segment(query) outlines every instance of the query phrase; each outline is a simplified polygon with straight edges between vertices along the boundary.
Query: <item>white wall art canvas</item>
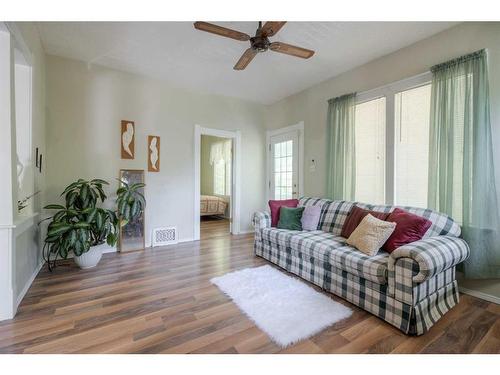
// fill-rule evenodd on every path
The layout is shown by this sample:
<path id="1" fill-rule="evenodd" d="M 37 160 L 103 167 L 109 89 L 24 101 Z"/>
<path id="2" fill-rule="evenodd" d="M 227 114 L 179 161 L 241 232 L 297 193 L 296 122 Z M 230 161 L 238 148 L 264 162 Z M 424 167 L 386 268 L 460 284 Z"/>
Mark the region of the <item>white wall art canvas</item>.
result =
<path id="1" fill-rule="evenodd" d="M 133 121 L 121 120 L 121 159 L 134 159 L 135 155 L 135 125 Z"/>
<path id="2" fill-rule="evenodd" d="M 148 136 L 148 172 L 160 172 L 160 137 L 156 136 Z"/>

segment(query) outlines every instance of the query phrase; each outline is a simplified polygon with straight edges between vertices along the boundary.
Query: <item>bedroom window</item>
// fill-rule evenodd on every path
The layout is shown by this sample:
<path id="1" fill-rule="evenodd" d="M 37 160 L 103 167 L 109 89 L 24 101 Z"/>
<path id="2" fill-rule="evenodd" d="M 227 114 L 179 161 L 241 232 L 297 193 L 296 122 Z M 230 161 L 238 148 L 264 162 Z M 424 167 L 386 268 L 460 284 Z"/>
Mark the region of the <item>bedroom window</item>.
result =
<path id="1" fill-rule="evenodd" d="M 213 166 L 213 191 L 215 195 L 227 196 L 231 195 L 231 161 L 232 155 L 231 148 L 232 144 L 230 140 L 216 143 L 211 146 L 211 163 Z"/>
<path id="2" fill-rule="evenodd" d="M 224 160 L 218 160 L 214 165 L 214 194 L 217 195 L 226 195 L 226 164 Z"/>

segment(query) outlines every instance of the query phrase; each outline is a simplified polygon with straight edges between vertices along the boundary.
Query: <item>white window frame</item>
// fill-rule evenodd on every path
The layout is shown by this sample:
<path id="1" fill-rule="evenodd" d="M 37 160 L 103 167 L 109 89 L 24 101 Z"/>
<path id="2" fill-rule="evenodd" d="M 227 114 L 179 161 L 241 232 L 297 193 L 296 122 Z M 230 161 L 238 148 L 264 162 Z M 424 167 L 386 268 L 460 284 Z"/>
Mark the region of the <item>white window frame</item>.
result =
<path id="1" fill-rule="evenodd" d="M 386 141 L 385 139 L 386 150 L 385 161 L 386 159 L 385 172 L 385 204 L 392 205 L 395 203 L 395 180 L 396 182 L 395 169 L 396 154 L 395 143 L 395 97 L 397 93 L 403 91 L 429 84 L 432 80 L 432 74 L 430 71 L 415 76 L 392 83 L 381 87 L 358 93 L 356 97 L 356 105 L 380 98 L 385 96 L 386 102 Z"/>

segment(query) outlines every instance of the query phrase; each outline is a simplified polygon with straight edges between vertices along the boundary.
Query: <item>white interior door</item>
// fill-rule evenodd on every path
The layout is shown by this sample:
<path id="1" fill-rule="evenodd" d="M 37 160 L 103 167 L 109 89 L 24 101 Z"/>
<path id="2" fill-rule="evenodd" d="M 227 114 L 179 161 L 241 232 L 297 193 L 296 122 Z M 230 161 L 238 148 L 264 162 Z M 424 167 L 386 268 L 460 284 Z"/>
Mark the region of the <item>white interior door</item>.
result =
<path id="1" fill-rule="evenodd" d="M 269 152 L 269 174 L 270 178 L 268 183 L 270 199 L 282 200 L 287 199 L 298 198 L 299 187 L 298 184 L 298 168 L 299 164 L 298 149 L 298 141 L 299 135 L 297 130 L 270 137 Z"/>

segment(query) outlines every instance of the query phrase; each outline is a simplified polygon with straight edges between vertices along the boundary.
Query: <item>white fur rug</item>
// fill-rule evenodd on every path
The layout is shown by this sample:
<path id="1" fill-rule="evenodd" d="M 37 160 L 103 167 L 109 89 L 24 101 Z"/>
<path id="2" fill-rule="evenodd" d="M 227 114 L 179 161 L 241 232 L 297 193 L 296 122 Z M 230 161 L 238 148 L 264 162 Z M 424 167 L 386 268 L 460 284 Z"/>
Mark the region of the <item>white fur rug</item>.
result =
<path id="1" fill-rule="evenodd" d="M 270 266 L 266 265 L 260 267 L 241 270 L 211 279 L 211 282 L 232 299 L 236 304 L 247 316 L 277 344 L 284 347 L 310 337 L 332 324 L 350 316 L 352 311 L 345 306 L 318 292 L 298 279 L 290 277 Z"/>

